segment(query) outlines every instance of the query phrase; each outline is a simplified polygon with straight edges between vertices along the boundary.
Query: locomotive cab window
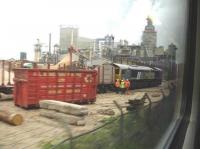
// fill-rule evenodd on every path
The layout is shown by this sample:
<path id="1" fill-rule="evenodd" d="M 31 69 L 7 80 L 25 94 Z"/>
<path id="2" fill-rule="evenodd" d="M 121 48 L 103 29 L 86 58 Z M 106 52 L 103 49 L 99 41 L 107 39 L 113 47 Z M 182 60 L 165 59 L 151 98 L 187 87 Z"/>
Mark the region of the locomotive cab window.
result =
<path id="1" fill-rule="evenodd" d="M 115 79 L 120 79 L 120 69 L 116 68 L 115 69 Z"/>
<path id="2" fill-rule="evenodd" d="M 140 78 L 143 79 L 154 79 L 155 77 L 155 73 L 153 72 L 147 72 L 143 71 L 142 73 L 141 71 L 141 75 Z"/>
<path id="3" fill-rule="evenodd" d="M 127 69 L 128 70 L 122 70 L 122 78 L 125 79 L 131 79 L 132 78 L 131 74 L 131 70 Z"/>
<path id="4" fill-rule="evenodd" d="M 131 79 L 136 79 L 138 74 L 138 71 L 131 71 Z"/>

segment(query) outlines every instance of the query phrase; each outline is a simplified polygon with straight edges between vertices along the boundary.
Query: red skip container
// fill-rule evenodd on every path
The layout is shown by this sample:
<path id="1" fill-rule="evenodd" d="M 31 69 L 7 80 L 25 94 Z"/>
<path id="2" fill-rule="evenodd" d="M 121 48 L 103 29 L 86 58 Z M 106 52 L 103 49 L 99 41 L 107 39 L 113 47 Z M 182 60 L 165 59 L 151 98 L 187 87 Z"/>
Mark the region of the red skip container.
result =
<path id="1" fill-rule="evenodd" d="M 15 73 L 14 82 L 14 99 L 15 105 L 26 108 L 38 106 L 40 100 L 49 99 L 68 102 L 74 103 L 78 103 L 95 102 L 96 100 L 97 74 L 96 71 L 88 70 L 69 71 L 63 70 L 36 69 L 27 69 L 21 68 L 23 69 L 14 69 L 14 75 Z"/>

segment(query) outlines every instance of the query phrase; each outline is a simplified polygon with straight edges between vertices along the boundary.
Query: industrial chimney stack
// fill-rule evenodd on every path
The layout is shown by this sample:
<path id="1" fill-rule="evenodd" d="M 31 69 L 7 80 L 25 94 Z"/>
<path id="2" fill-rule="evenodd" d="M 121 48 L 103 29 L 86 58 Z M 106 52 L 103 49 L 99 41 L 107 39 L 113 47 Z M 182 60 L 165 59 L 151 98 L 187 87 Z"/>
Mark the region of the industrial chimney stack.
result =
<path id="1" fill-rule="evenodd" d="M 35 62 L 39 62 L 39 61 L 41 57 L 41 45 L 39 41 L 39 39 L 37 39 L 37 43 L 33 46 L 35 47 L 34 51 L 35 55 L 34 56 L 34 60 Z"/>

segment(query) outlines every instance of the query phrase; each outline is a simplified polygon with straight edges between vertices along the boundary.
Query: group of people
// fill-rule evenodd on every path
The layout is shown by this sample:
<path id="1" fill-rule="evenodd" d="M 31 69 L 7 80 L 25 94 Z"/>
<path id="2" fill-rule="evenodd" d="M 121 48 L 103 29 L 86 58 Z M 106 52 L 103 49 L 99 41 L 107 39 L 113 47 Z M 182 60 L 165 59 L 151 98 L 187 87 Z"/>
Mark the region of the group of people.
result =
<path id="1" fill-rule="evenodd" d="M 124 94 L 128 94 L 128 91 L 130 87 L 130 81 L 128 79 L 124 80 L 123 79 L 121 80 L 117 79 L 115 82 L 115 90 L 117 94 L 119 93 Z"/>

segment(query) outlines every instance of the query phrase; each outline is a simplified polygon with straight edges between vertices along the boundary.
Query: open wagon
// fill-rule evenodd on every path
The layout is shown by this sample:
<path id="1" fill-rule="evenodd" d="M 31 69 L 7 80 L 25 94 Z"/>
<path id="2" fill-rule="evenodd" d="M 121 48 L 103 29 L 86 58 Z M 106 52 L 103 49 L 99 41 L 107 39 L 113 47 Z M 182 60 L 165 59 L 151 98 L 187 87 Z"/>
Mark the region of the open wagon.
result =
<path id="1" fill-rule="evenodd" d="M 60 70 L 38 69 L 15 69 L 14 72 L 15 75 L 14 80 L 14 99 L 15 105 L 26 108 L 34 106 L 38 106 L 40 100 L 49 99 L 68 102 L 76 103 L 95 102 L 96 98 L 96 89 L 97 85 L 96 80 L 97 75 L 96 71 L 90 70 L 78 70 L 74 71 L 68 70 Z"/>

